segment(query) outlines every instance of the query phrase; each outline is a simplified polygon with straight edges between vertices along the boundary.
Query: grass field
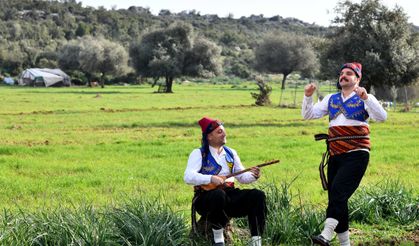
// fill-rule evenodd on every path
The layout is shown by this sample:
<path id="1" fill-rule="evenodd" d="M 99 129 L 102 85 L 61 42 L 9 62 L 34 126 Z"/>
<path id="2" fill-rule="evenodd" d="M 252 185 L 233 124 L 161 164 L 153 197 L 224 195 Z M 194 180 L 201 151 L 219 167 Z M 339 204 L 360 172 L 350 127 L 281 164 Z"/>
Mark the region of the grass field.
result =
<path id="1" fill-rule="evenodd" d="M 314 142 L 313 134 L 327 131 L 327 119 L 304 121 L 301 117 L 300 106 L 303 94 L 302 87 L 297 90 L 297 108 L 267 107 L 256 107 L 249 92 L 256 92 L 256 87 L 251 84 L 240 86 L 199 84 L 191 83 L 186 85 L 175 85 L 173 94 L 154 94 L 155 89 L 148 86 L 109 86 L 104 89 L 79 87 L 65 88 L 32 88 L 0 87 L 2 102 L 0 112 L 0 207 L 13 210 L 20 208 L 27 210 L 84 204 L 92 204 L 96 206 L 106 206 L 127 197 L 160 197 L 178 211 L 188 214 L 192 195 L 192 188 L 183 183 L 183 174 L 190 151 L 200 146 L 200 129 L 197 122 L 203 115 L 221 119 L 226 125 L 228 146 L 237 150 L 245 167 L 273 159 L 281 159 L 281 164 L 264 168 L 260 183 L 279 183 L 297 178 L 292 187 L 293 192 L 298 192 L 306 203 L 326 205 L 326 193 L 322 191 L 316 167 L 325 148 L 324 142 Z M 419 186 L 419 134 L 418 128 L 419 119 L 417 111 L 403 113 L 390 110 L 386 123 L 371 123 L 371 134 L 372 148 L 370 164 L 361 186 L 373 185 L 388 179 L 398 180 L 418 194 Z M 295 90 L 289 89 L 283 96 L 283 103 L 293 104 Z M 275 105 L 279 100 L 279 90 L 275 87 L 271 98 Z"/>

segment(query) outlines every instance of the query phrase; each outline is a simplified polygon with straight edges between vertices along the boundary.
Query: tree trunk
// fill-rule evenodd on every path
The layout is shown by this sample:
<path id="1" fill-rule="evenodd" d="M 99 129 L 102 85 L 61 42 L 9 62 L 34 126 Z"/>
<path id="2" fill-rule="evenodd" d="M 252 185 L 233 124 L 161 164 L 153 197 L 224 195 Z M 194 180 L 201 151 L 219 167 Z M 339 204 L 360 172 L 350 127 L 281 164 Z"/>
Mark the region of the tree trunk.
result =
<path id="1" fill-rule="evenodd" d="M 285 89 L 285 85 L 286 79 L 289 74 L 288 72 L 287 74 L 283 74 L 283 77 L 281 89 L 284 90 Z"/>
<path id="2" fill-rule="evenodd" d="M 88 87 L 92 87 L 92 80 L 91 82 L 92 75 L 91 77 L 90 73 L 87 73 L 85 74 L 87 79 Z"/>
<path id="3" fill-rule="evenodd" d="M 104 88 L 105 87 L 104 83 L 105 75 L 103 72 L 103 75 L 101 77 L 101 81 L 100 82 L 101 88 Z"/>
<path id="4" fill-rule="evenodd" d="M 175 79 L 171 76 L 166 76 L 166 93 L 173 93 L 172 89 L 173 79 Z"/>
<path id="5" fill-rule="evenodd" d="M 152 85 L 152 88 L 156 85 L 159 79 L 159 77 L 155 77 L 154 79 L 153 77 L 154 81 Z"/>
<path id="6" fill-rule="evenodd" d="M 407 87 L 405 84 L 404 88 L 405 100 L 405 109 L 404 107 L 405 112 L 409 112 L 410 110 L 409 104 L 408 102 L 408 98 Z"/>
<path id="7" fill-rule="evenodd" d="M 394 110 L 396 110 L 397 96 L 398 89 L 394 84 L 391 88 L 391 93 L 392 97 L 393 105 Z"/>
<path id="8" fill-rule="evenodd" d="M 283 77 L 281 88 L 281 91 L 279 103 L 279 106 L 281 106 L 282 102 L 282 96 L 283 92 L 285 89 L 285 85 L 286 79 L 289 74 L 287 73 L 286 75 L 284 72 Z"/>

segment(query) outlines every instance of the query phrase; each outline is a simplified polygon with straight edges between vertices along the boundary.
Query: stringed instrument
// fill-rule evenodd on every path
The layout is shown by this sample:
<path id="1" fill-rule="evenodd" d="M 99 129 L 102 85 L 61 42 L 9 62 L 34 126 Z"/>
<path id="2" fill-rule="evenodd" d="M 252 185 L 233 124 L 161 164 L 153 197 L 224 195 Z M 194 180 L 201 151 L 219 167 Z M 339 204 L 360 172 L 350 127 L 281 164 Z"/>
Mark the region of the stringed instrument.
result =
<path id="1" fill-rule="evenodd" d="M 273 160 L 268 162 L 267 162 L 257 165 L 253 167 L 248 168 L 238 172 L 230 174 L 226 176 L 225 176 L 224 180 L 228 179 L 228 178 L 236 176 L 244 173 L 249 171 L 253 168 L 257 167 L 259 168 L 277 163 L 281 162 L 278 160 Z M 209 183 L 209 184 L 197 186 L 200 187 L 198 188 L 206 191 L 213 190 L 219 188 L 224 188 L 225 186 L 224 184 L 220 185 L 217 186 L 217 185 L 213 183 Z"/>

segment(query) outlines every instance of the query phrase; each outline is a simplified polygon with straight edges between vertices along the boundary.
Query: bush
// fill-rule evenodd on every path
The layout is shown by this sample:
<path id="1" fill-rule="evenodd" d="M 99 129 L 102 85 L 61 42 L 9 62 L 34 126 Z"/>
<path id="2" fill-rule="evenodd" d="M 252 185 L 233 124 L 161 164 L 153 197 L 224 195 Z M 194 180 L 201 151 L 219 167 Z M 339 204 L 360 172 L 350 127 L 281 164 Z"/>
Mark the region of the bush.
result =
<path id="1" fill-rule="evenodd" d="M 0 230 L 0 244 L 3 245 L 109 245 L 113 238 L 113 227 L 106 218 L 102 216 L 91 206 L 83 206 L 73 211 L 66 209 L 58 209 L 51 211 L 44 211 L 32 214 L 21 211 L 18 214 L 14 215 L 6 211 L 4 213 Z"/>
<path id="2" fill-rule="evenodd" d="M 111 211 L 109 215 L 115 226 L 118 232 L 120 240 L 118 243 L 122 245 L 174 245 L 172 246 L 183 245 L 186 243 L 188 229 L 182 217 L 176 214 L 167 206 L 158 201 L 130 200 L 123 208 L 116 208 Z"/>
<path id="3" fill-rule="evenodd" d="M 241 78 L 249 78 L 251 74 L 249 67 L 243 64 L 236 62 L 231 67 L 231 74 Z"/>
<path id="4" fill-rule="evenodd" d="M 350 215 L 351 219 L 360 222 L 372 224 L 379 223 L 385 220 L 394 222 L 405 225 L 415 222 L 419 219 L 419 198 L 409 189 L 405 187 L 398 181 L 385 181 L 381 183 L 370 187 L 366 189 L 362 189 L 353 196 L 350 201 L 349 206 L 350 211 L 352 211 Z"/>
<path id="5" fill-rule="evenodd" d="M 256 93 L 252 92 L 251 94 L 254 99 L 256 99 L 255 104 L 259 106 L 270 105 L 271 103 L 270 99 L 269 97 L 272 91 L 272 87 L 265 83 L 261 77 L 256 77 L 255 79 L 258 86 L 259 92 L 260 93 Z"/>
<path id="6" fill-rule="evenodd" d="M 302 204 L 301 199 L 297 206 L 293 205 L 294 196 L 290 193 L 290 189 L 292 182 L 288 183 L 282 183 L 280 188 L 276 186 L 272 183 L 264 188 L 267 198 L 268 215 L 265 236 L 270 245 L 279 245 L 281 244 L 302 245 L 310 243 L 310 236 L 319 232 L 320 231 L 319 227 L 323 221 L 323 214 L 318 211 L 311 206 Z"/>
<path id="7" fill-rule="evenodd" d="M 15 214 L 5 211 L 0 218 L 0 245 L 145 245 L 184 245 L 187 241 L 187 227 L 183 218 L 172 211 L 167 206 L 155 201 L 148 201 L 132 200 L 120 208 L 111 208 L 105 209 L 105 212 L 96 210 L 93 206 L 83 206 L 74 210 L 63 208 L 32 213 L 21 211 Z"/>

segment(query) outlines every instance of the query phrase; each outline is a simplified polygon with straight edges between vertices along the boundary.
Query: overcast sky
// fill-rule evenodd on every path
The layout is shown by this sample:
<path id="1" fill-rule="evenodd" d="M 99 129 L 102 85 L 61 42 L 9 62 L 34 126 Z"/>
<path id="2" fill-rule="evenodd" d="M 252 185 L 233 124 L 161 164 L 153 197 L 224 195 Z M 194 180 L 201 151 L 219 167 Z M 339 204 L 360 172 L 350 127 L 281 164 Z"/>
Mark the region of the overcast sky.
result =
<path id="1" fill-rule="evenodd" d="M 139 6 L 149 8 L 153 14 L 157 14 L 162 9 L 167 9 L 175 13 L 185 10 L 195 10 L 203 14 L 216 14 L 220 17 L 225 17 L 232 13 L 235 19 L 244 16 L 257 15 L 262 14 L 266 17 L 271 17 L 277 15 L 284 17 L 293 17 L 309 23 L 314 23 L 324 26 L 329 26 L 332 19 L 337 15 L 334 11 L 338 0 L 135 0 L 78 0 L 84 6 L 90 6 L 94 7 L 103 6 L 108 9 L 113 7 L 126 9 L 131 6 Z M 409 22 L 419 26 L 419 0 L 381 0 L 388 7 L 393 8 L 396 4 L 403 8 L 409 18 Z M 361 2 L 361 0 L 352 0 L 352 2 Z"/>

